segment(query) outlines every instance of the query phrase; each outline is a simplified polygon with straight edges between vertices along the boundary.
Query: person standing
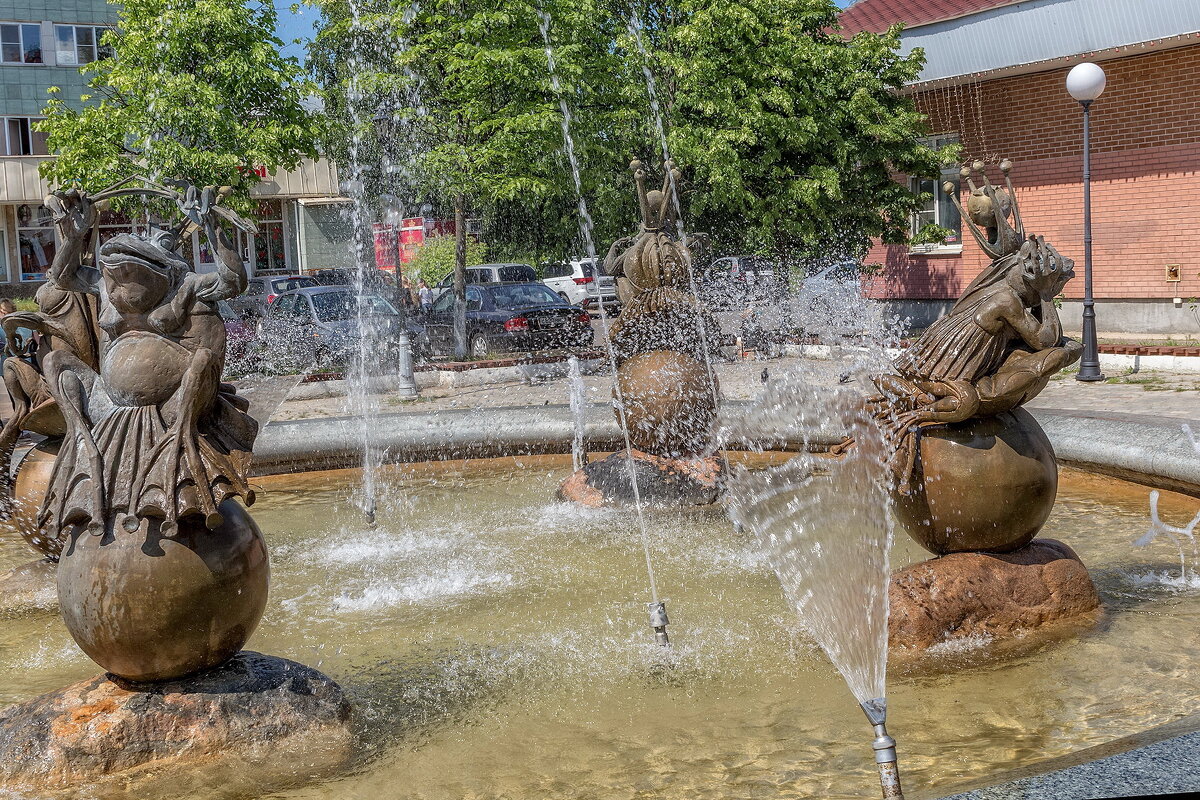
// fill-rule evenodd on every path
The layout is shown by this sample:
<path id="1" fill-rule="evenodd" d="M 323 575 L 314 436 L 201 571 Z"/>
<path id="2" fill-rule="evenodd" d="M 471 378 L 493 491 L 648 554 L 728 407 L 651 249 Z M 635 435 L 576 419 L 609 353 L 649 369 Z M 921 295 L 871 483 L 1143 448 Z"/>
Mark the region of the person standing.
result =
<path id="1" fill-rule="evenodd" d="M 424 279 L 420 279 L 418 292 L 420 308 L 425 313 L 429 312 L 434 302 L 433 291 L 427 284 Z"/>

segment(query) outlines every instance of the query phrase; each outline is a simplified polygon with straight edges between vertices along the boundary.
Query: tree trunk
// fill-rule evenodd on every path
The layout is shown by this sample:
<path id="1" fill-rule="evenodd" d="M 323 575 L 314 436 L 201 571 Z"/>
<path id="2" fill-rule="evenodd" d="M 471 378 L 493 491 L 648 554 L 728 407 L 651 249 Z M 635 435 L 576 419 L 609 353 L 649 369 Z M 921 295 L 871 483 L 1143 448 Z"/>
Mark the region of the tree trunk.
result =
<path id="1" fill-rule="evenodd" d="M 466 274 L 466 227 L 465 198 L 461 194 L 455 196 L 454 202 L 455 216 L 455 233 L 456 241 L 453 289 L 455 298 L 453 330 L 454 328 L 455 356 L 456 360 L 465 360 L 467 353 L 466 328 L 466 305 L 465 296 Z"/>

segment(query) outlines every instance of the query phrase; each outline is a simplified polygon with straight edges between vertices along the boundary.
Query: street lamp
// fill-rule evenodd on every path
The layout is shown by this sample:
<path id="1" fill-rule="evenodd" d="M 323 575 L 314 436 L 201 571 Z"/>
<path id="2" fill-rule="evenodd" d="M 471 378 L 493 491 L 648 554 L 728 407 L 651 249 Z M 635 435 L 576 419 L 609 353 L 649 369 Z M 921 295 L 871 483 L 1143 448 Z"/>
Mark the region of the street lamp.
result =
<path id="1" fill-rule="evenodd" d="M 399 263 L 397 261 L 396 272 L 396 281 L 399 294 L 399 331 L 397 337 L 398 360 L 397 393 L 401 398 L 415 398 L 419 394 L 415 383 L 412 344 L 408 324 L 407 298 L 402 295 L 406 292 L 403 286 Z M 372 119 L 375 130 L 381 141 L 381 149 L 386 148 L 391 141 L 394 129 L 392 116 L 381 109 Z M 390 171 L 384 169 L 385 175 Z"/>
<path id="2" fill-rule="evenodd" d="M 1106 86 L 1106 76 L 1101 67 L 1093 63 L 1084 62 L 1072 68 L 1066 79 L 1066 87 L 1071 96 L 1081 103 L 1083 110 L 1083 194 L 1084 290 L 1082 332 L 1083 351 L 1077 380 L 1091 382 L 1104 380 L 1104 375 L 1100 372 L 1092 282 L 1092 249 L 1090 187 L 1090 104 L 1100 97 Z"/>

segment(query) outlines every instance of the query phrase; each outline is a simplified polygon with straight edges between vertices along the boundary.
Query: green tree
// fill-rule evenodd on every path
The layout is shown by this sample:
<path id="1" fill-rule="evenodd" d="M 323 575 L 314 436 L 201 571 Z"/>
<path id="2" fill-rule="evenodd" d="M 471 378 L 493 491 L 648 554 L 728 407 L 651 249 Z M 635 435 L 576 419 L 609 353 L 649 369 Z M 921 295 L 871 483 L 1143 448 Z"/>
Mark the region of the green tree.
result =
<path id="1" fill-rule="evenodd" d="M 464 271 L 467 261 L 465 220 L 477 216 L 487 223 L 489 246 L 500 252 L 542 253 L 561 257 L 579 251 L 575 191 L 562 148 L 561 113 L 551 86 L 539 12 L 550 16 L 560 77 L 573 104 L 590 110 L 576 130 L 580 159 L 611 181 L 608 164 L 628 161 L 628 152 L 619 135 L 602 136 L 600 132 L 627 130 L 637 117 L 623 102 L 614 76 L 625 69 L 613 47 L 615 17 L 601 13 L 596 1 L 429 0 L 418 4 L 336 0 L 318 0 L 325 19 L 313 51 L 312 67 L 326 90 L 326 104 L 337 121 L 331 147 L 341 143 L 342 162 L 355 162 L 368 194 L 407 195 L 412 203 L 426 201 L 455 215 L 459 246 L 456 262 L 456 350 L 463 355 Z M 402 160 L 407 184 L 399 189 L 389 185 L 387 164 Z M 400 160 L 388 149 L 404 140 Z"/>
<path id="2" fill-rule="evenodd" d="M 899 55 L 899 26 L 881 35 L 861 33 L 847 40 L 836 30 L 838 8 L 829 0 L 674 0 L 669 5 L 643 8 L 642 48 L 649 54 L 642 60 L 632 32 L 625 46 L 656 75 L 669 150 L 685 171 L 686 192 L 694 226 L 710 229 L 720 247 L 769 249 L 785 265 L 831 250 L 841 257 L 863 255 L 872 237 L 902 242 L 920 197 L 894 178 L 895 172 L 935 177 L 949 153 L 937 153 L 920 142 L 926 120 L 898 90 L 919 76 L 924 54 Z"/>
<path id="3" fill-rule="evenodd" d="M 281 42 L 274 35 L 276 15 L 273 4 L 232 0 L 121 0 L 118 27 L 103 38 L 115 54 L 82 67 L 94 94 L 83 97 L 80 108 L 56 96 L 50 100 L 39 128 L 48 133 L 49 148 L 59 156 L 40 165 L 43 177 L 56 186 L 77 185 L 92 192 L 131 175 L 145 174 L 165 179 L 183 178 L 197 185 L 230 185 L 234 205 L 246 204 L 251 186 L 259 180 L 251 168 L 292 169 L 305 157 L 316 157 L 321 119 L 307 111 L 303 101 L 313 90 L 297 61 L 280 55 Z"/>
<path id="4" fill-rule="evenodd" d="M 418 249 L 408 270 L 413 281 L 425 280 L 428 285 L 432 286 L 454 271 L 457 246 L 455 238 L 447 236 L 432 236 Z M 467 261 L 468 265 L 484 263 L 488 252 L 486 246 L 472 239 L 468 239 L 466 246 Z"/>

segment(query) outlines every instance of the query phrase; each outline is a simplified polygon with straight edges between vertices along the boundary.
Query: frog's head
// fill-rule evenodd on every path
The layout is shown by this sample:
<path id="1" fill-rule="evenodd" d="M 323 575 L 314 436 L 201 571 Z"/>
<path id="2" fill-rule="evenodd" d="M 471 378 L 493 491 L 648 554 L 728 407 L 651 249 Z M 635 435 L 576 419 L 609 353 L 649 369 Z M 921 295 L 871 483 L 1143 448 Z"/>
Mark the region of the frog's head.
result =
<path id="1" fill-rule="evenodd" d="M 123 313 L 147 313 L 160 305 L 171 296 L 189 270 L 188 264 L 168 247 L 175 239 L 171 231 L 158 231 L 146 236 L 135 234 L 120 234 L 108 240 L 98 250 L 98 265 L 104 278 L 108 295 L 112 303 Z"/>

